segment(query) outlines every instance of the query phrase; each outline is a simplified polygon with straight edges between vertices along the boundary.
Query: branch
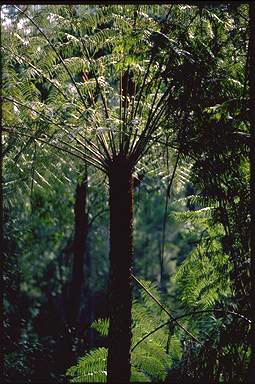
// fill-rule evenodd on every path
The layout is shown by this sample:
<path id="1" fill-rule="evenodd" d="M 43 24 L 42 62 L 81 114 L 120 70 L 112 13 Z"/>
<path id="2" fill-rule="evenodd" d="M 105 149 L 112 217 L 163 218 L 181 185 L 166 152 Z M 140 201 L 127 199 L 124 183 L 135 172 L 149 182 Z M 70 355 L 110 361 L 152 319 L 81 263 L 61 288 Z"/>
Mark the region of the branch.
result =
<path id="1" fill-rule="evenodd" d="M 135 119 L 138 109 L 139 105 L 143 90 L 144 90 L 146 80 L 148 76 L 151 65 L 153 61 L 153 55 L 151 55 L 149 64 L 148 65 L 145 76 L 144 75 L 143 81 L 138 97 L 137 104 L 135 109 L 134 116 L 133 118 Z"/>
<path id="2" fill-rule="evenodd" d="M 155 93 L 151 106 L 149 113 L 148 120 L 149 122 L 152 114 L 152 112 L 153 108 L 156 101 L 157 96 L 159 91 L 162 80 L 160 77 L 160 79 Z M 133 153 L 133 150 L 136 145 L 136 140 L 137 136 L 140 137 L 140 135 L 138 135 L 138 127 L 137 125 L 135 132 L 132 142 L 131 146 L 130 147 L 130 154 Z M 155 82 L 157 82 L 158 78 L 156 76 Z M 135 114 L 133 118 L 134 120 L 135 116 Z M 147 123 L 148 125 L 148 122 Z"/>
<path id="3" fill-rule="evenodd" d="M 90 226 L 88 227 L 91 227 L 93 223 L 96 219 L 97 218 L 102 214 L 110 210 L 108 209 L 110 208 L 108 208 L 100 210 L 97 214 L 93 216 L 88 225 Z"/>
<path id="4" fill-rule="evenodd" d="M 93 68 L 92 62 L 87 49 L 84 44 L 83 40 L 81 40 L 83 48 L 84 49 L 90 64 L 92 69 L 92 73 L 96 81 L 96 84 L 99 90 L 100 95 L 102 100 L 105 112 L 106 119 L 109 119 L 109 114 L 105 98 L 103 94 L 102 89 L 98 80 L 98 78 Z M 109 130 L 108 133 L 109 140 L 113 155 L 114 157 L 116 154 L 116 149 L 112 132 L 113 131 Z"/>
<path id="5" fill-rule="evenodd" d="M 131 352 L 132 353 L 135 348 L 142 342 L 151 335 L 160 329 L 169 324 L 173 321 L 172 320 L 168 320 L 168 321 L 162 324 L 147 334 L 143 337 L 132 347 Z"/>
<path id="6" fill-rule="evenodd" d="M 243 315 L 239 313 L 232 311 L 217 309 L 208 309 L 204 310 L 201 310 L 190 312 L 179 316 L 175 319 L 180 319 L 187 316 L 190 316 L 203 313 L 214 312 L 221 313 L 225 315 L 229 314 L 240 318 L 244 320 L 250 324 L 252 323 L 252 321 Z"/>
<path id="7" fill-rule="evenodd" d="M 153 112 L 150 111 L 146 125 L 142 132 L 142 133 L 139 139 L 133 147 L 133 142 L 132 145 L 132 153 L 130 154 L 130 158 L 133 164 L 136 164 L 144 154 L 144 151 L 149 140 L 152 134 L 153 134 L 157 127 L 156 122 L 157 124 L 162 116 L 162 114 L 166 112 L 168 106 L 169 105 L 165 102 L 161 108 L 160 107 L 166 97 L 168 97 L 168 93 L 171 87 L 170 85 L 169 85 L 161 97 L 156 106 Z"/>

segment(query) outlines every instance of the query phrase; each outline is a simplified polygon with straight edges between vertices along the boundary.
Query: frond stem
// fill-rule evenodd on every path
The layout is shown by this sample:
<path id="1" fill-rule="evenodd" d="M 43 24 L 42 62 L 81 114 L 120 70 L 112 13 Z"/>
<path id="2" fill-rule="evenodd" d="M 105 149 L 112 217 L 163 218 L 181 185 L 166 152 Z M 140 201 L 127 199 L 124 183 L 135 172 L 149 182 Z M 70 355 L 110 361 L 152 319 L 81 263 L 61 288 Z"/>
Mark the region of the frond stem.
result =
<path id="1" fill-rule="evenodd" d="M 180 156 L 181 151 L 179 149 L 177 156 L 174 167 L 171 177 L 170 181 L 167 187 L 165 201 L 165 205 L 163 221 L 162 228 L 162 239 L 160 253 L 160 269 L 161 273 L 160 280 L 161 278 L 160 284 L 162 288 L 162 274 L 164 262 L 165 239 L 166 227 L 167 218 L 168 214 L 168 204 L 172 187 L 173 182 L 176 172 Z"/>

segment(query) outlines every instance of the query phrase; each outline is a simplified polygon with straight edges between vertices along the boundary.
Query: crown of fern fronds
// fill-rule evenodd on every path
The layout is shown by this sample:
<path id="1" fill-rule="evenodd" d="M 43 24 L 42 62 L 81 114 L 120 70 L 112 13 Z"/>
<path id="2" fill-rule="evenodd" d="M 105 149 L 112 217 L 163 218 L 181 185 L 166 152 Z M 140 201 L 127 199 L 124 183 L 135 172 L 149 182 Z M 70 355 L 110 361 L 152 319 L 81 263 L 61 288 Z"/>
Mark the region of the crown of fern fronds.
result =
<path id="1" fill-rule="evenodd" d="M 192 307 L 209 308 L 213 307 L 223 296 L 227 296 L 231 294 L 230 273 L 232 267 L 229 261 L 229 255 L 225 254 L 224 251 L 221 239 L 223 234 L 222 228 L 220 225 L 213 227 L 209 226 L 205 221 L 207 232 L 202 238 L 198 244 L 180 266 L 174 278 L 182 300 L 183 302 Z"/>

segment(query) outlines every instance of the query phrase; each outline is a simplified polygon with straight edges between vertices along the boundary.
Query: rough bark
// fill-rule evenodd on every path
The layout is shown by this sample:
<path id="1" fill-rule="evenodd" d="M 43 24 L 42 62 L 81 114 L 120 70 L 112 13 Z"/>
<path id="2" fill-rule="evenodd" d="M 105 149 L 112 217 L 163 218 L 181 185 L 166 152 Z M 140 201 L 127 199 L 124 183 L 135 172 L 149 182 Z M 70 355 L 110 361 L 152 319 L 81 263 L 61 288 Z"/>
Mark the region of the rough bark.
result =
<path id="1" fill-rule="evenodd" d="M 109 198 L 110 214 L 110 263 L 108 295 L 110 324 L 109 331 L 109 336 L 107 370 L 107 381 L 110 383 L 130 382 L 131 368 L 130 357 L 131 335 L 131 306 L 132 296 L 131 273 L 133 249 L 132 244 L 133 197 L 133 190 L 132 173 L 129 169 L 126 161 L 118 159 L 111 165 L 109 173 L 110 194 Z"/>
<path id="2" fill-rule="evenodd" d="M 84 285 L 84 268 L 86 253 L 87 238 L 88 228 L 88 219 L 86 203 L 87 197 L 87 180 L 86 178 L 81 184 L 77 184 L 76 191 L 74 212 L 75 216 L 75 225 L 73 247 L 73 263 L 72 278 L 70 288 L 70 302 L 69 309 L 70 323 L 73 324 L 78 321 L 81 304 L 82 294 L 82 289 Z"/>
<path id="3" fill-rule="evenodd" d="M 3 174 L 3 158 L 2 125 L 2 91 L 1 93 L 2 85 L 2 70 L 0 70 L 0 261 L 1 271 L 5 270 L 4 269 L 5 263 L 4 256 L 5 258 L 4 251 L 4 217 L 3 213 L 4 209 L 3 202 L 3 189 L 4 185 Z M 0 301 L 3 306 L 3 290 L 4 284 L 3 277 L 3 273 L 1 273 L 0 278 Z M 0 327 L 1 341 L 3 341 L 4 329 L 3 324 L 3 311 L 1 311 L 0 320 Z M 1 376 L 3 380 L 3 359 L 1 359 L 0 368 L 1 366 Z M 2 55 L 0 55 L 0 65 L 2 69 Z M 0 24 L 0 47 L 1 45 L 1 22 Z M 2 9 L 2 6 L 0 6 L 0 13 Z M 3 342 L 1 343 L 3 346 Z M 1 381 L 4 382 L 4 380 Z"/>
<path id="4" fill-rule="evenodd" d="M 250 150 L 250 163 L 251 175 L 250 179 L 251 201 L 251 256 L 250 254 L 251 266 L 250 270 L 251 276 L 251 290 L 250 299 L 252 324 L 251 331 L 251 358 L 249 367 L 248 378 L 248 383 L 254 383 L 255 365 L 255 235 L 254 231 L 255 225 L 255 150 L 253 145 L 251 145 Z M 250 128 L 251 142 L 255 141 L 255 4 L 252 2 L 250 2 L 250 63 L 249 67 L 250 69 L 249 73 L 250 91 Z"/>

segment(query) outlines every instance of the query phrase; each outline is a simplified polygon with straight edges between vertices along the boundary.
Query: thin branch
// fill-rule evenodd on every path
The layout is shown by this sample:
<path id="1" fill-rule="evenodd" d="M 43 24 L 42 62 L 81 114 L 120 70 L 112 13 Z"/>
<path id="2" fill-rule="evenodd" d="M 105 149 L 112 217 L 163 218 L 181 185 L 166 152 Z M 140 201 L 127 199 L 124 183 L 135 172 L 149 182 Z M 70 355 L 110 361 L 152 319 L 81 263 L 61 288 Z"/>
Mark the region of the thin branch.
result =
<path id="1" fill-rule="evenodd" d="M 92 73 L 96 81 L 96 84 L 99 90 L 100 94 L 103 104 L 105 112 L 106 119 L 109 119 L 109 114 L 106 101 L 102 91 L 102 89 L 98 80 L 98 78 L 93 68 L 92 62 L 87 49 L 84 45 L 84 44 L 83 40 L 81 40 L 83 48 L 85 51 L 90 64 L 92 69 Z M 113 131 L 109 130 L 108 133 L 109 140 L 113 155 L 114 157 L 116 154 L 116 149 L 112 132 Z"/>
<path id="2" fill-rule="evenodd" d="M 160 307 L 171 319 L 173 321 L 186 333 L 195 341 L 199 344 L 201 345 L 202 343 L 189 331 L 181 324 L 178 321 L 160 302 L 159 301 L 141 282 L 131 273 L 131 277 L 137 282 L 139 286 L 143 288 L 148 294 Z"/>
<path id="3" fill-rule="evenodd" d="M 90 226 L 88 227 L 91 227 L 94 221 L 102 214 L 109 211 L 109 208 L 105 208 L 105 209 L 100 210 L 97 214 L 93 216 L 88 225 Z"/>
<path id="4" fill-rule="evenodd" d="M 151 118 L 153 109 L 157 98 L 158 92 L 159 92 L 162 81 L 162 77 L 160 77 L 158 85 L 154 96 L 153 101 L 151 105 L 151 108 L 149 112 L 148 119 L 149 121 Z M 158 80 L 157 78 L 156 81 Z M 161 67 L 160 68 L 161 70 Z"/>
<path id="5" fill-rule="evenodd" d="M 248 18 L 237 10 L 236 8 L 235 10 L 236 14 L 243 18 L 244 20 L 248 22 L 249 20 L 249 18 Z"/>
<path id="6" fill-rule="evenodd" d="M 49 145 L 58 149 L 62 149 L 63 148 L 59 147 L 56 145 L 45 140 L 39 138 L 35 138 L 34 136 L 24 133 L 22 133 L 13 129 L 7 128 L 9 127 L 4 127 L 3 130 L 4 131 L 18 135 L 28 137 L 38 141 Z M 67 150 L 63 149 L 64 151 L 73 155 L 83 160 L 85 160 L 82 157 Z"/>
<path id="7" fill-rule="evenodd" d="M 250 319 L 247 318 L 241 314 L 231 311 L 227 311 L 216 309 L 209 310 L 211 309 L 207 310 L 202 310 L 190 312 L 176 317 L 176 320 L 180 320 L 182 318 L 189 316 L 191 316 L 203 313 L 207 313 L 216 312 L 221 313 L 225 315 L 230 314 L 240 318 L 246 321 L 250 324 L 252 323 Z M 174 321 L 171 319 L 164 323 L 159 326 L 153 330 L 151 331 L 143 337 L 132 347 L 131 352 L 142 342 L 147 338 L 160 329 L 172 323 Z"/>
<path id="8" fill-rule="evenodd" d="M 166 89 L 165 91 L 158 102 L 153 112 L 150 114 L 147 125 L 146 125 L 145 129 L 147 129 L 152 126 L 156 124 L 154 123 L 153 125 L 153 117 L 154 119 L 155 122 L 156 120 L 158 115 L 156 115 L 157 112 L 160 107 L 165 99 L 169 96 L 169 90 L 170 90 L 172 85 L 170 84 L 169 84 Z M 164 109 L 166 103 L 164 104 L 162 108 Z M 160 109 L 159 114 L 161 111 Z M 154 116 L 155 116 L 156 116 L 155 119 Z"/>
<path id="9" fill-rule="evenodd" d="M 149 141 L 151 136 L 158 126 L 154 125 L 154 128 L 153 126 L 149 127 L 145 127 L 142 133 L 143 133 L 143 140 L 138 140 L 136 148 L 132 155 L 133 156 L 132 160 L 134 165 L 135 164 L 147 153 L 149 149 L 148 144 Z M 167 105 L 166 104 L 158 114 L 157 119 L 157 124 L 160 119 L 167 109 Z M 156 124 L 154 120 L 153 124 Z"/>
<path id="10" fill-rule="evenodd" d="M 59 139 L 57 140 L 62 144 L 66 145 L 70 148 L 78 152 L 82 155 L 84 155 L 84 151 L 83 153 L 80 149 L 73 146 L 71 144 Z M 37 136 L 38 132 L 41 136 L 41 132 L 36 131 L 34 136 L 32 135 L 26 135 L 33 139 L 37 140 L 36 134 Z M 53 138 L 51 137 L 53 136 L 49 137 L 44 133 L 42 134 L 45 135 L 50 140 Z"/>
<path id="11" fill-rule="evenodd" d="M 5 183 L 3 175 L 3 161 L 4 157 L 3 134 L 3 129 L 2 125 L 3 119 L 3 104 L 2 106 L 3 100 L 0 96 L 0 258 L 1 271 L 5 270 L 7 266 L 7 257 L 5 249 L 6 249 L 6 245 L 4 241 L 4 198 L 4 192 Z M 4 273 L 1 273 L 0 279 L 0 283 L 2 288 L 0 294 L 1 303 L 3 303 L 4 293 L 6 292 L 6 288 L 2 289 L 7 286 L 3 283 L 5 283 L 4 278 Z M 3 74 L 3 57 L 4 56 L 0 55 L 0 95 L 2 97 Z M 2 5 L 0 5 L 0 46 L 2 42 L 1 38 L 2 28 Z M 3 335 L 6 330 L 3 324 L 4 317 L 2 312 L 1 318 L 0 333 Z M 3 372 L 4 365 L 2 360 L 1 365 L 1 372 Z"/>
<path id="12" fill-rule="evenodd" d="M 81 39 L 82 45 L 86 53 L 88 59 L 91 66 L 92 73 L 96 81 L 96 84 L 99 90 L 100 94 L 103 104 L 105 112 L 105 115 L 107 119 L 109 118 L 109 114 L 105 99 L 103 94 L 102 91 L 101 87 L 99 83 L 98 78 L 93 68 L 92 62 L 87 49 L 84 45 L 83 39 L 82 41 Z"/>
<path id="13" fill-rule="evenodd" d="M 143 79 L 142 87 L 141 87 L 138 98 L 137 103 L 134 114 L 134 119 L 135 119 L 139 105 L 143 90 L 144 90 L 146 80 L 148 76 L 151 65 L 153 61 L 153 55 L 151 55 L 149 64 L 148 65 L 146 73 Z"/>
<path id="14" fill-rule="evenodd" d="M 173 321 L 172 320 L 168 320 L 168 321 L 162 324 L 150 332 L 148 333 L 137 342 L 131 349 L 131 354 L 135 348 L 147 338 L 160 329 L 169 324 Z"/>
<path id="15" fill-rule="evenodd" d="M 33 197 L 34 191 L 34 183 L 35 165 L 37 152 L 36 141 L 34 143 L 34 151 L 32 160 L 31 171 L 31 181 L 30 198 L 31 216 L 33 215 L 34 211 Z"/>
<path id="16" fill-rule="evenodd" d="M 38 114 L 43 116 L 43 118 L 48 120 L 50 123 L 58 127 L 66 133 L 75 140 L 87 150 L 93 154 L 97 159 L 103 162 L 104 162 L 104 158 L 102 153 L 100 151 L 93 143 L 86 139 L 83 135 L 78 132 L 76 133 L 80 136 L 86 141 L 87 145 L 89 145 L 95 149 L 96 149 L 96 152 L 95 152 L 89 148 L 81 141 L 75 136 L 73 135 L 66 129 L 61 125 L 57 123 L 56 123 L 51 119 L 48 117 L 44 115 L 44 113 L 38 111 L 33 108 L 21 103 L 17 101 L 4 96 L 3 99 L 7 100 L 26 108 Z M 68 127 L 72 128 L 71 126 Z"/>
<path id="17" fill-rule="evenodd" d="M 250 324 L 252 323 L 252 321 L 243 315 L 237 312 L 225 310 L 217 309 L 208 309 L 204 310 L 199 310 L 186 313 L 177 317 L 178 320 L 187 316 L 190 316 L 203 313 L 210 313 L 212 312 L 221 313 L 225 315 L 227 315 L 229 314 L 242 319 Z"/>
<path id="18" fill-rule="evenodd" d="M 103 133 L 97 133 L 96 136 L 99 142 L 103 148 L 106 156 L 109 162 L 110 160 L 111 162 L 111 157 L 107 143 Z"/>
<path id="19" fill-rule="evenodd" d="M 166 111 L 167 107 L 167 103 L 164 104 L 157 114 L 156 113 L 164 100 L 168 95 L 168 93 L 170 89 L 170 85 L 169 85 L 161 97 L 156 106 L 153 112 L 151 112 L 149 116 L 145 127 L 143 130 L 141 135 L 142 139 L 139 139 L 135 145 L 130 156 L 131 157 L 134 164 L 138 162 L 141 157 L 144 153 L 144 150 L 148 141 L 148 140 L 151 135 L 155 131 L 157 127 L 156 122 L 157 124 L 165 111 Z M 132 142 L 132 146 L 133 148 L 133 144 Z"/>
<path id="20" fill-rule="evenodd" d="M 162 80 L 162 78 L 160 78 L 155 94 L 151 106 L 148 117 L 148 121 L 150 121 L 150 120 L 152 113 L 153 108 L 156 101 L 157 96 L 159 91 Z M 130 153 L 132 153 L 135 145 L 136 145 L 136 141 L 137 135 L 139 138 L 138 131 L 138 127 L 137 125 L 130 149 Z M 159 79 L 157 78 L 154 80 L 156 81 Z M 159 75 L 159 72 L 158 73 Z"/>

